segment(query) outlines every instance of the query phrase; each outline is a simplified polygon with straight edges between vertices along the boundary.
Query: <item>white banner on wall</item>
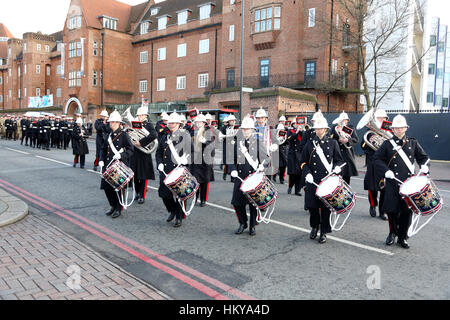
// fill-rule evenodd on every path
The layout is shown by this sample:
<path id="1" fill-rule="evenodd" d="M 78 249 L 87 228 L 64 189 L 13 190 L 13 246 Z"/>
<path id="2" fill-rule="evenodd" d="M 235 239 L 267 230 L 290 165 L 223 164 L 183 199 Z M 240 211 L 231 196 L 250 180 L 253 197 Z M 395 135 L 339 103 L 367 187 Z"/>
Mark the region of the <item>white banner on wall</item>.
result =
<path id="1" fill-rule="evenodd" d="M 61 43 L 61 76 L 64 80 L 64 76 L 65 70 L 64 72 L 65 66 L 65 47 L 64 43 Z"/>
<path id="2" fill-rule="evenodd" d="M 81 66 L 80 70 L 82 77 L 84 74 L 84 42 L 85 38 L 80 38 L 81 40 Z"/>
<path id="3" fill-rule="evenodd" d="M 28 108 L 39 108 L 52 107 L 53 105 L 53 95 L 49 95 L 47 96 L 34 97 L 30 97 L 29 96 L 28 101 L 29 99 Z"/>

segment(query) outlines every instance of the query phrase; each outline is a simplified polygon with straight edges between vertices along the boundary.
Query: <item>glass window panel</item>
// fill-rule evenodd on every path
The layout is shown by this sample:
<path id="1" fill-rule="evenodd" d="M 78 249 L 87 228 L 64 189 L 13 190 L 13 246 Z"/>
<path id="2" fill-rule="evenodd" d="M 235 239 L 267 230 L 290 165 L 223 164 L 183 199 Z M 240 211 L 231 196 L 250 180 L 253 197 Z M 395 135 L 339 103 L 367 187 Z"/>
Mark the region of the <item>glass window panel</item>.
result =
<path id="1" fill-rule="evenodd" d="M 261 21 L 261 32 L 265 31 L 266 29 L 266 21 Z"/>
<path id="2" fill-rule="evenodd" d="M 281 15 L 281 7 L 277 6 L 279 7 L 274 7 L 274 17 L 280 17 Z"/>
<path id="3" fill-rule="evenodd" d="M 267 21 L 267 30 L 271 30 L 272 28 L 272 20 L 270 19 L 268 20 Z"/>
<path id="4" fill-rule="evenodd" d="M 275 30 L 279 30 L 280 28 L 280 20 L 281 19 L 278 18 L 274 19 L 274 28 Z"/>
<path id="5" fill-rule="evenodd" d="M 255 13 L 255 21 L 259 21 L 260 19 L 260 10 L 256 10 Z"/>
<path id="6" fill-rule="evenodd" d="M 260 22 L 256 22 L 255 25 L 255 32 L 260 32 Z"/>
<path id="7" fill-rule="evenodd" d="M 271 8 L 267 8 L 267 14 L 266 12 L 267 16 L 267 20 L 268 19 L 272 17 L 272 8 L 270 7 Z"/>

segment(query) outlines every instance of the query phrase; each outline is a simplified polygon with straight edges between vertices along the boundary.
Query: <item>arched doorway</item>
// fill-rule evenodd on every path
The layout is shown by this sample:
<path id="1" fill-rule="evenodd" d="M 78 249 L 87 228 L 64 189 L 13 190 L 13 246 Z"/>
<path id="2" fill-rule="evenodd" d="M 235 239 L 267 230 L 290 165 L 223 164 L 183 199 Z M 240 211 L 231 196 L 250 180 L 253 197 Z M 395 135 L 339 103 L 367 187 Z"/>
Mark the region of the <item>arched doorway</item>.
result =
<path id="1" fill-rule="evenodd" d="M 77 112 L 81 114 L 83 113 L 83 108 L 80 101 L 77 98 L 73 97 L 67 101 L 65 108 L 64 113 L 70 116 L 72 116 Z"/>

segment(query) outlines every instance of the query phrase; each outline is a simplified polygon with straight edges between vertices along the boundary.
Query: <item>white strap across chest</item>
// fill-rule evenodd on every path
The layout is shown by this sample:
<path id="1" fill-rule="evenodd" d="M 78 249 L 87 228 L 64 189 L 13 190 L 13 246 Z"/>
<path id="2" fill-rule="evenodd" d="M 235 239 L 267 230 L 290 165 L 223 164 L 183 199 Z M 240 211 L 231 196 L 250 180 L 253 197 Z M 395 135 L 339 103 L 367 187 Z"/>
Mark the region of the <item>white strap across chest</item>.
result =
<path id="1" fill-rule="evenodd" d="M 320 146 L 320 143 L 313 141 L 313 144 L 318 155 L 322 163 L 328 172 L 329 173 L 331 173 L 332 169 L 332 160 L 331 163 L 328 162 L 324 154 L 323 150 Z"/>
<path id="2" fill-rule="evenodd" d="M 393 150 L 398 152 L 398 153 L 408 168 L 411 174 L 414 174 L 414 166 L 409 159 L 402 148 L 402 147 L 395 143 L 393 139 L 391 139 L 389 140 L 393 147 Z"/>

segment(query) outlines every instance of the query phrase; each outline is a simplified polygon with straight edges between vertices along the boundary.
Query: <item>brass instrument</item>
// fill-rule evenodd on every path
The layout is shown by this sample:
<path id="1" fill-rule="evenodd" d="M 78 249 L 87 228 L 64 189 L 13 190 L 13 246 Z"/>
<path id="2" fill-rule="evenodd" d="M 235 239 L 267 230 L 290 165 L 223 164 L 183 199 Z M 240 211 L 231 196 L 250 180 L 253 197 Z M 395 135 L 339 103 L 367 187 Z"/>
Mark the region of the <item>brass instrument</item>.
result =
<path id="1" fill-rule="evenodd" d="M 381 125 L 375 117 L 375 108 L 373 108 L 367 112 L 359 122 L 356 128 L 359 130 L 365 126 L 370 129 L 365 133 L 363 138 L 365 143 L 372 149 L 375 151 L 381 146 L 384 141 L 392 138 L 394 136 L 388 131 L 381 129 Z M 368 139 L 367 137 L 370 132 L 374 134 Z"/>
<path id="2" fill-rule="evenodd" d="M 150 154 L 156 151 L 158 147 L 158 140 L 154 139 L 151 143 L 146 146 L 138 146 L 135 144 L 143 138 L 147 137 L 150 133 L 143 127 L 140 129 L 132 129 L 132 122 L 139 121 L 131 115 L 130 108 L 129 108 L 124 112 L 123 116 L 124 122 L 129 126 L 125 130 L 129 135 L 132 142 L 134 146 L 146 154 Z"/>

